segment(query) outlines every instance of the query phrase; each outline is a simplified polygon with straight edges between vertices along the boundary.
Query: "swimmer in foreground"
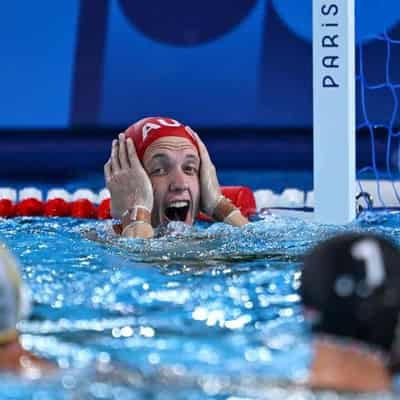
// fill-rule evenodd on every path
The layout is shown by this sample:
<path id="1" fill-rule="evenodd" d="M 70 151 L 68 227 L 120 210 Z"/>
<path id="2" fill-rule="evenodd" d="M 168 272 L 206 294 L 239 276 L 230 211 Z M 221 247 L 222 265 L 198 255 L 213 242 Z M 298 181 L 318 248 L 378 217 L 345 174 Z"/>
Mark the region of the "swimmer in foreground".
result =
<path id="1" fill-rule="evenodd" d="M 28 316 L 30 309 L 30 301 L 28 289 L 23 284 L 19 272 L 18 263 L 4 245 L 0 243 L 0 308 L 1 312 L 0 321 L 0 370 L 12 372 L 30 377 L 39 377 L 46 373 L 55 370 L 55 366 L 48 361 L 40 359 L 23 349 L 19 340 L 19 335 L 17 329 L 17 324 L 20 319 Z"/>
<path id="2" fill-rule="evenodd" d="M 369 234 L 346 234 L 329 240 L 317 246 L 305 257 L 301 286 L 301 293 L 305 309 L 305 318 L 311 322 L 315 336 L 313 344 L 314 356 L 309 382 L 310 386 L 314 388 L 354 392 L 390 392 L 392 388 L 392 376 L 400 371 L 400 252 L 388 240 Z"/>
<path id="3" fill-rule="evenodd" d="M 129 127 L 124 133 L 120 133 L 117 140 L 113 140 L 111 155 L 104 167 L 106 185 L 111 195 L 111 216 L 121 220 L 120 235 L 127 237 L 151 238 L 154 234 L 153 228 L 172 221 L 181 221 L 192 226 L 200 210 L 217 221 L 221 221 L 236 226 L 243 226 L 249 222 L 227 198 L 222 195 L 215 168 L 210 158 L 206 147 L 197 134 L 189 127 L 169 118 L 159 117 L 143 118 Z"/>

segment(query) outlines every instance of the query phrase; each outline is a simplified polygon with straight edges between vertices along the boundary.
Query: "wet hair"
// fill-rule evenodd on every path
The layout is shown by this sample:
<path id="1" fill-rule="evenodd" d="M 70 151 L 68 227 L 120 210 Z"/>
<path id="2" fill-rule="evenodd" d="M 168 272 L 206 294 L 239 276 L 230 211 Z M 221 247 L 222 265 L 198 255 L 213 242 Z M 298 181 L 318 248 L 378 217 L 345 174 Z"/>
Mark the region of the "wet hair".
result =
<path id="1" fill-rule="evenodd" d="M 311 311 L 315 317 L 312 325 L 313 331 L 334 336 L 355 339 L 376 347 L 386 352 L 389 356 L 389 367 L 392 372 L 400 371 L 400 253 L 396 246 L 384 238 L 367 233 L 354 233 L 337 236 L 318 245 L 305 256 L 300 290 L 305 307 Z"/>

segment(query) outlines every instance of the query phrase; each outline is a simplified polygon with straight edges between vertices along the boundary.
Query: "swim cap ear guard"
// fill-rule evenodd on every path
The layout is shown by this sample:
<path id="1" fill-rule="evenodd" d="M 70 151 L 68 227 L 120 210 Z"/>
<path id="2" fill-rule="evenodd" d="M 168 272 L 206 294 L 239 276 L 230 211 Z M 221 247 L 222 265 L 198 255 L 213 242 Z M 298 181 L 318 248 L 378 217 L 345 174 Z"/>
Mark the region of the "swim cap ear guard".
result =
<path id="1" fill-rule="evenodd" d="M 400 252 L 393 244 L 383 238 L 369 234 L 354 233 L 337 236 L 318 245 L 305 256 L 302 276 L 301 291 L 304 306 L 316 313 L 318 317 L 312 324 L 313 331 L 334 336 L 352 338 L 380 348 L 390 355 L 392 360 L 391 365 L 397 365 L 400 358 L 397 352 L 400 348 L 399 332 L 400 292 Z"/>

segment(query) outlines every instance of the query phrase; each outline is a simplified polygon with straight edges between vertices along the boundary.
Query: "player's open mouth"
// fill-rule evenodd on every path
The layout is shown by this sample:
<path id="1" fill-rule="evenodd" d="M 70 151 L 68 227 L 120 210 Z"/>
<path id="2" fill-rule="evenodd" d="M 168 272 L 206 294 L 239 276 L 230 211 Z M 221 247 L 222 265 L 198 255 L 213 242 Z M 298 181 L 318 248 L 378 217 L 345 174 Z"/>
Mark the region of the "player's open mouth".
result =
<path id="1" fill-rule="evenodd" d="M 170 221 L 181 221 L 186 222 L 190 208 L 190 202 L 186 200 L 181 200 L 177 201 L 172 202 L 166 207 L 165 212 L 165 217 Z"/>

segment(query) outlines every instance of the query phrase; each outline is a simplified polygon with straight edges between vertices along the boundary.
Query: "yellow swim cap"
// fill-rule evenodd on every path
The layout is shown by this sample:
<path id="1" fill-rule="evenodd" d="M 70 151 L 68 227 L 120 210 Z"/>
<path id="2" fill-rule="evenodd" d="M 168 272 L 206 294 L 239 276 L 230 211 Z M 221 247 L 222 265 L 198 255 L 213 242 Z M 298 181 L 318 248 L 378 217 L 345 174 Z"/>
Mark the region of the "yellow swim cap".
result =
<path id="1" fill-rule="evenodd" d="M 0 345 L 11 341 L 16 338 L 17 334 L 16 325 L 20 319 L 27 316 L 29 300 L 20 275 L 19 265 L 16 259 L 9 251 L 4 244 L 0 244 Z"/>

